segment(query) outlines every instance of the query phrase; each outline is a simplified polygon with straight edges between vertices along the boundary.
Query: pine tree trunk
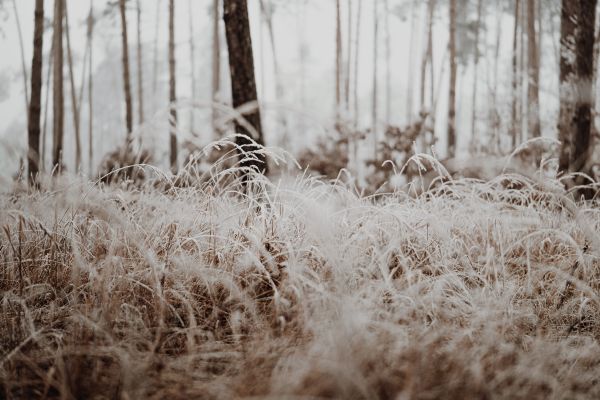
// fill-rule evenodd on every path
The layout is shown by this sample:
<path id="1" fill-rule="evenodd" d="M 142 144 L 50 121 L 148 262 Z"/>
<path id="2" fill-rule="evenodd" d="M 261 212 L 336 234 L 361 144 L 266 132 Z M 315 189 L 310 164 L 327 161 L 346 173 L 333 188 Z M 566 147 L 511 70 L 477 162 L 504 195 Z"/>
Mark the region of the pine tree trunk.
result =
<path id="1" fill-rule="evenodd" d="M 354 104 L 354 125 L 355 129 L 358 129 L 359 115 L 359 104 L 358 87 L 359 67 L 359 63 L 360 59 L 359 56 L 360 44 L 361 26 L 360 21 L 361 23 L 362 0 L 358 0 L 357 12 L 356 21 L 355 37 L 354 46 L 355 46 L 354 53 L 354 71 L 353 86 L 354 94 L 353 92 Z M 355 147 L 355 151 L 358 145 L 356 142 Z"/>
<path id="2" fill-rule="evenodd" d="M 342 50 L 341 19 L 340 0 L 336 0 L 336 37 L 335 42 L 336 56 L 335 79 L 335 106 L 336 124 L 338 124 L 340 119 L 340 111 L 342 95 Z"/>
<path id="3" fill-rule="evenodd" d="M 456 48 L 456 0 L 450 0 L 449 15 L 450 24 L 449 25 L 449 46 L 450 70 L 449 93 L 448 122 L 448 153 L 448 157 L 451 158 L 455 156 L 456 146 L 455 120 L 456 110 L 456 89 L 457 71 Z"/>
<path id="4" fill-rule="evenodd" d="M 53 92 L 53 168 L 56 173 L 60 173 L 62 169 L 64 125 L 64 104 L 63 81 L 63 30 L 64 0 L 55 0 L 54 20 L 53 24 L 54 30 L 53 36 L 54 42 L 53 46 L 54 50 Z"/>
<path id="5" fill-rule="evenodd" d="M 219 0 L 213 0 L 213 9 L 212 54 L 212 102 L 216 104 L 219 100 L 220 82 L 220 68 L 221 70 L 220 61 L 221 48 L 220 41 L 220 32 L 219 28 L 220 18 L 220 13 Z M 218 125 L 218 111 L 216 107 L 212 107 L 212 125 L 214 137 L 215 139 L 219 139 L 220 135 Z"/>
<path id="6" fill-rule="evenodd" d="M 529 137 L 540 137 L 539 98 L 539 61 L 535 27 L 536 23 L 535 14 L 535 0 L 527 0 L 527 22 L 528 30 L 527 34 L 528 40 L 528 102 L 527 110 L 528 124 Z"/>
<path id="7" fill-rule="evenodd" d="M 408 68 L 407 91 L 405 98 L 406 98 L 406 116 L 407 124 L 410 125 L 412 124 L 412 111 L 413 102 L 412 104 L 413 92 L 413 78 L 414 66 L 412 56 L 414 53 L 414 45 L 415 19 L 415 2 L 411 0 L 411 21 L 410 28 L 409 51 L 409 57 L 407 57 L 408 64 Z"/>
<path id="8" fill-rule="evenodd" d="M 178 166 L 177 159 L 177 139 L 176 135 L 177 119 L 176 100 L 177 102 L 176 91 L 176 74 L 175 51 L 174 22 L 174 0 L 169 0 L 169 51 L 169 91 L 170 113 L 170 162 L 171 170 L 175 175 Z"/>
<path id="9" fill-rule="evenodd" d="M 75 170 L 78 174 L 81 168 L 81 152 L 80 129 L 80 116 L 77 98 L 77 93 L 74 80 L 73 59 L 71 49 L 69 24 L 68 11 L 66 6 L 64 10 L 65 20 L 65 33 L 67 48 L 67 54 L 69 73 L 72 112 L 73 116 L 73 124 L 75 135 Z"/>
<path id="10" fill-rule="evenodd" d="M 251 142 L 250 137 L 259 145 L 263 145 L 260 111 L 258 102 L 254 69 L 254 64 L 247 5 L 246 0 L 224 0 L 223 5 L 231 81 L 231 88 L 233 105 L 235 109 L 248 104 L 256 104 L 255 108 L 243 116 L 255 131 L 255 135 L 236 119 L 235 126 L 235 132 L 249 137 L 236 137 L 236 143 L 239 147 L 241 160 L 240 167 L 249 168 L 267 173 L 268 168 L 264 154 L 255 153 L 259 148 Z M 248 178 L 244 170 L 244 182 Z"/>
<path id="11" fill-rule="evenodd" d="M 126 112 L 127 147 L 129 147 L 131 140 L 131 135 L 133 128 L 133 116 L 131 86 L 130 80 L 129 63 L 128 40 L 127 32 L 126 9 L 126 0 L 119 0 L 122 34 L 122 58 L 123 80 L 125 98 Z"/>
<path id="12" fill-rule="evenodd" d="M 31 82 L 31 101 L 29 105 L 28 126 L 28 172 L 29 182 L 33 185 L 37 185 L 37 177 L 39 169 L 40 125 L 41 103 L 42 77 L 43 65 L 43 44 L 44 22 L 44 4 L 43 0 L 36 0 L 35 6 L 34 23 L 34 31 L 32 67 Z"/>
<path id="13" fill-rule="evenodd" d="M 385 32 L 385 63 L 386 97 L 385 120 L 386 126 L 390 126 L 391 122 L 391 90 L 392 86 L 391 79 L 391 44 L 390 25 L 389 16 L 390 12 L 388 0 L 384 0 Z M 430 30 L 429 42 L 431 46 L 431 32 Z M 432 54 L 431 52 L 428 54 Z"/>
<path id="14" fill-rule="evenodd" d="M 591 132 L 591 110 L 593 93 L 591 87 L 593 76 L 593 58 L 596 0 L 563 0 L 561 14 L 560 107 L 559 124 L 558 128 L 562 146 L 559 161 L 559 168 L 564 171 L 579 172 L 585 172 L 590 154 Z"/>
<path id="15" fill-rule="evenodd" d="M 373 0 L 374 35 L 373 36 L 373 55 L 372 98 L 372 114 L 371 118 L 374 149 L 373 159 L 376 160 L 378 155 L 378 133 L 377 129 L 378 111 L 378 29 L 379 31 L 378 22 L 378 8 L 377 6 L 378 0 Z"/>
<path id="16" fill-rule="evenodd" d="M 472 145 L 478 147 L 479 139 L 477 133 L 477 128 L 476 124 L 477 120 L 477 90 L 478 78 L 479 56 L 479 41 L 481 24 L 482 10 L 482 0 L 478 0 L 477 5 L 477 21 L 475 29 L 476 30 L 475 35 L 474 62 L 474 75 L 472 91 L 472 116 L 471 125 L 472 135 L 471 137 Z"/>
<path id="17" fill-rule="evenodd" d="M 48 110 L 50 102 L 51 85 L 52 81 L 51 77 L 53 69 L 54 45 L 54 39 L 52 39 L 52 44 L 50 53 L 48 59 L 48 65 L 46 75 L 46 82 L 45 80 L 46 91 L 44 105 L 44 119 L 41 137 L 40 167 L 40 171 L 45 172 L 46 150 L 48 119 Z"/>
<path id="18" fill-rule="evenodd" d="M 196 73 L 195 46 L 194 41 L 195 37 L 193 25 L 193 14 L 192 1 L 190 0 L 188 1 L 189 25 L 190 36 L 189 41 L 190 51 L 191 83 L 191 97 L 192 101 L 196 101 Z M 190 132 L 195 136 L 194 122 L 195 112 L 195 108 L 192 103 L 190 110 Z"/>
<path id="19" fill-rule="evenodd" d="M 93 176 L 93 103 L 93 32 L 94 23 L 93 8 L 93 0 L 90 0 L 90 9 L 88 19 L 88 28 L 87 32 L 89 47 L 88 79 L 88 143 L 88 168 L 89 176 Z"/>
<path id="20" fill-rule="evenodd" d="M 138 102 L 138 116 L 140 126 L 144 121 L 144 112 L 143 77 L 142 50 L 141 31 L 141 9 L 140 0 L 137 0 L 137 80 Z"/>
<path id="21" fill-rule="evenodd" d="M 352 55 L 352 34 L 353 36 L 352 27 L 352 0 L 348 0 L 348 5 L 347 22 L 348 26 L 347 33 L 347 52 L 345 74 L 345 107 L 348 116 L 350 109 L 351 105 L 350 94 L 351 73 Z"/>
<path id="22" fill-rule="evenodd" d="M 153 105 L 153 110 L 156 111 L 157 107 L 156 101 L 158 97 L 157 94 L 158 80 L 159 60 L 158 43 L 161 12 L 161 0 L 157 0 L 156 5 L 155 35 L 154 39 L 153 60 L 153 76 L 152 83 Z"/>
<path id="23" fill-rule="evenodd" d="M 19 16 L 18 17 L 18 12 L 16 4 L 16 0 L 13 0 L 13 7 L 15 15 L 15 20 L 17 25 L 17 29 L 20 49 L 22 72 L 25 100 L 26 107 L 26 111 L 29 112 L 30 101 L 29 97 L 28 84 L 28 75 L 26 65 L 24 49 L 22 33 Z"/>
<path id="24" fill-rule="evenodd" d="M 518 32 L 520 16 L 520 0 L 515 0 L 514 17 L 513 39 L 512 48 L 512 87 L 511 120 L 511 146 L 514 150 L 515 146 L 516 148 L 518 133 L 517 112 L 518 108 L 518 65 L 517 61 L 518 55 Z"/>

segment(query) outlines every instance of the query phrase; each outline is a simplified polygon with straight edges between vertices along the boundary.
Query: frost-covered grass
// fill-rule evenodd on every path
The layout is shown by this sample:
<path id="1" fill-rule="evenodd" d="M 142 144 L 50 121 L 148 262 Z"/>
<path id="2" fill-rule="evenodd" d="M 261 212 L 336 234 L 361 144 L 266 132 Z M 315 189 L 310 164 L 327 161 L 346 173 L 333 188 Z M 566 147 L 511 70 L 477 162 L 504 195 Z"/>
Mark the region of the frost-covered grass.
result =
<path id="1" fill-rule="evenodd" d="M 510 175 L 487 183 L 465 180 L 450 182 L 417 197 L 398 193 L 363 199 L 348 188 L 305 177 L 273 182 L 257 177 L 255 190 L 243 196 L 234 183 L 220 188 L 211 183 L 189 187 L 146 185 L 140 189 L 99 186 L 66 176 L 36 194 L 18 188 L 0 195 L 0 296 L 0 398 L 268 398 L 425 399 L 505 398 L 509 399 L 600 398 L 600 210 L 589 204 L 573 204 L 553 179 L 536 182 Z M 518 181 L 519 190 L 506 188 L 506 180 Z"/>

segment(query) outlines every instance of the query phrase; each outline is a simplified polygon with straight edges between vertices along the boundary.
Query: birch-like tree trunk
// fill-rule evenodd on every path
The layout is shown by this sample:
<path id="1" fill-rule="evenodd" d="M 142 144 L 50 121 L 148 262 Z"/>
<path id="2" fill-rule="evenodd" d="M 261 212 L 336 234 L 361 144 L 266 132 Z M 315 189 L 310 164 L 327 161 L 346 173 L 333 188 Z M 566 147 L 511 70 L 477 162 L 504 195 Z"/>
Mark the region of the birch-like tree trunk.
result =
<path id="1" fill-rule="evenodd" d="M 75 170 L 78 174 L 81 168 L 81 152 L 80 117 L 79 106 L 77 96 L 77 91 L 75 85 L 73 60 L 71 48 L 68 12 L 66 6 L 64 10 L 65 26 L 65 31 L 64 31 L 67 47 L 67 56 L 68 64 L 71 99 L 71 103 L 73 119 L 73 125 L 75 136 Z"/>

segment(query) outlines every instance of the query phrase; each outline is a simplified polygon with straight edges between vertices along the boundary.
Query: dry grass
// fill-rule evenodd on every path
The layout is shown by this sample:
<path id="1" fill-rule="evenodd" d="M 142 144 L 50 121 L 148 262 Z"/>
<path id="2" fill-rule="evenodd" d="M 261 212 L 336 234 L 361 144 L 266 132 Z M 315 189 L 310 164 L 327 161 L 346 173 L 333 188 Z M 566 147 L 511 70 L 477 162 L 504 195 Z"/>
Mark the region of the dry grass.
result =
<path id="1" fill-rule="evenodd" d="M 501 178 L 487 183 L 464 180 L 447 183 L 416 198 L 400 193 L 362 199 L 351 190 L 304 177 L 276 184 L 257 178 L 255 185 L 264 188 L 241 196 L 234 183 L 220 189 L 213 181 L 194 187 L 149 185 L 138 189 L 106 188 L 64 177 L 39 194 L 15 189 L 0 196 L 0 293 L 0 397 L 11 398 L 269 398 L 424 399 L 505 398 L 509 399 L 600 398 L 600 272 L 598 234 L 600 215 L 597 207 L 569 202 L 554 179 L 536 183 L 523 178 L 518 190 L 509 189 Z"/>

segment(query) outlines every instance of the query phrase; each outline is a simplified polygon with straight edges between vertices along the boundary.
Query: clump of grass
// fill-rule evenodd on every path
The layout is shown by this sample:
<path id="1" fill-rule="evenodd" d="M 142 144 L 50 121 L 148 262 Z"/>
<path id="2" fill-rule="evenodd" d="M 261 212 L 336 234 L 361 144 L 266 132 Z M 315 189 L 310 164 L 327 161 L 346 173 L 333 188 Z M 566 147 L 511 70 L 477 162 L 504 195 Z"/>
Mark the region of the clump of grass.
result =
<path id="1" fill-rule="evenodd" d="M 235 398 L 239 397 L 412 398 L 600 398 L 600 274 L 598 238 L 600 215 L 596 203 L 573 203 L 552 177 L 537 182 L 510 174 L 491 181 L 450 180 L 421 195 L 410 196 L 400 191 L 363 198 L 349 188 L 307 177 L 287 177 L 275 182 L 256 175 L 250 184 L 256 189 L 243 191 L 232 170 L 213 171 L 194 182 L 192 170 L 184 170 L 186 185 L 175 184 L 178 178 L 162 174 L 134 188 L 100 186 L 71 177 L 56 178 L 51 189 L 33 193 L 15 189 L 0 195 L 2 238 L 0 242 L 0 385 L 4 398 Z M 519 182 L 518 190 L 503 181 Z"/>

